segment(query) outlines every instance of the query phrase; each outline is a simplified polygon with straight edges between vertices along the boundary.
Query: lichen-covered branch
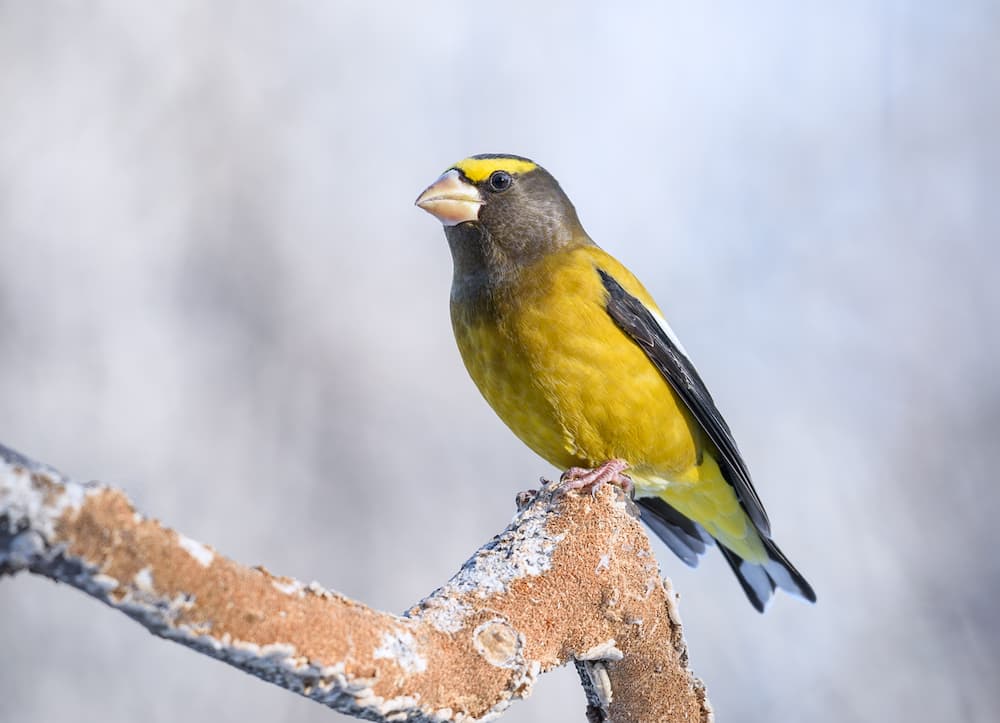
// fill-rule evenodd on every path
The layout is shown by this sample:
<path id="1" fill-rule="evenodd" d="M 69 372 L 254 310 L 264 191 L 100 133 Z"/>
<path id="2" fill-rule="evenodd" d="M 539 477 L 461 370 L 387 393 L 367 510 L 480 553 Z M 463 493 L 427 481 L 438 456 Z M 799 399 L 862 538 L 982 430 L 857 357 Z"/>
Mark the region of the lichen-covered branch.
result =
<path id="1" fill-rule="evenodd" d="M 497 717 L 513 700 L 527 696 L 540 674 L 570 661 L 578 665 L 587 695 L 590 721 L 709 721 L 712 715 L 701 684 L 690 672 L 673 594 L 660 577 L 646 537 L 620 488 L 605 485 L 593 494 L 568 493 L 552 482 L 520 499 L 520 509 L 509 527 L 479 550 L 449 582 L 401 616 L 378 612 L 313 583 L 307 584 L 239 564 L 137 512 L 121 491 L 98 483 L 81 484 L 0 445 L 0 576 L 26 570 L 70 584 L 128 615 L 159 636 L 181 643 L 357 718 L 382 721 L 481 721 Z"/>

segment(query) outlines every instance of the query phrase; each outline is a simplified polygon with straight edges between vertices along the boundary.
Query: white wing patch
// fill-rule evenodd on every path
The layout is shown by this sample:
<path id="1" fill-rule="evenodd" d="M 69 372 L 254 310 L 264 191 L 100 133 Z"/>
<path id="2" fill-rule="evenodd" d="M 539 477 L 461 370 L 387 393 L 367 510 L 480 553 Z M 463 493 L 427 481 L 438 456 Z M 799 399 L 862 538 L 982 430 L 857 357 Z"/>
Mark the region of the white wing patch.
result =
<path id="1" fill-rule="evenodd" d="M 688 353 L 668 323 L 662 315 L 653 309 L 649 309 L 651 314 L 668 337 L 681 353 L 690 360 Z"/>

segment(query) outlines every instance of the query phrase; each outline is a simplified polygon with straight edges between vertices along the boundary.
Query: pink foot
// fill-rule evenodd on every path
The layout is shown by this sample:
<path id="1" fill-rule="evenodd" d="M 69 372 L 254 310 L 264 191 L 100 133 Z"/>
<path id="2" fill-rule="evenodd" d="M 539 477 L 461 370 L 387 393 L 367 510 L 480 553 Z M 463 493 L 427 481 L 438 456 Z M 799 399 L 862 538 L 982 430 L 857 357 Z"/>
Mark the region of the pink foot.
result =
<path id="1" fill-rule="evenodd" d="M 576 468 L 570 468 L 560 477 L 560 482 L 565 491 L 587 489 L 593 494 L 602 484 L 617 484 L 630 496 L 633 490 L 633 484 L 631 478 L 623 473 L 629 466 L 627 462 L 621 459 L 610 459 L 594 469 Z"/>

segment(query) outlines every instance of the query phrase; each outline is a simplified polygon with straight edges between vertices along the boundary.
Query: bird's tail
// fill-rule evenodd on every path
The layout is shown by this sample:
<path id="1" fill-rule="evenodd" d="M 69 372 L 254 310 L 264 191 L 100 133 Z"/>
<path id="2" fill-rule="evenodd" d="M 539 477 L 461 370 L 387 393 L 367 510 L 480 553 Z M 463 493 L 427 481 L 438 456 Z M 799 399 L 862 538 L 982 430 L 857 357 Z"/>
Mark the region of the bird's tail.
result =
<path id="1" fill-rule="evenodd" d="M 699 524 L 686 517 L 662 499 L 658 497 L 642 497 L 634 499 L 640 508 L 641 518 L 671 550 L 686 564 L 691 567 L 697 567 L 700 558 L 715 541 Z"/>
<path id="2" fill-rule="evenodd" d="M 764 611 L 776 588 L 780 588 L 791 594 L 815 603 L 816 595 L 812 588 L 771 539 L 756 531 L 752 531 L 759 539 L 768 558 L 763 562 L 755 562 L 745 559 L 719 541 L 718 547 L 735 574 L 752 605 L 760 612 Z M 635 499 L 641 510 L 643 520 L 680 559 L 690 566 L 696 567 L 700 557 L 716 540 L 698 523 L 685 516 L 659 497 L 644 497 Z"/>
<path id="3" fill-rule="evenodd" d="M 767 562 L 757 564 L 744 559 L 720 543 L 719 548 L 738 579 L 751 604 L 760 612 L 764 611 L 776 587 L 810 602 L 816 602 L 816 594 L 810 585 L 774 543 L 763 535 L 759 535 L 768 556 Z"/>

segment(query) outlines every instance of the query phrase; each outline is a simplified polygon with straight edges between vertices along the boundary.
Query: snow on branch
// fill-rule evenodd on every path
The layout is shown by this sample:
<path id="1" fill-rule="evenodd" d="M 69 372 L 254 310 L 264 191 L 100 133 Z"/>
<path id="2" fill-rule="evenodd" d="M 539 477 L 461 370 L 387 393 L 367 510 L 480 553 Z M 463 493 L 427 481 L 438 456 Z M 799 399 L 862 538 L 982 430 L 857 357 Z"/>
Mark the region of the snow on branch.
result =
<path id="1" fill-rule="evenodd" d="M 587 718 L 592 721 L 712 721 L 712 714 L 702 684 L 691 674 L 673 593 L 663 580 L 630 501 L 617 486 L 606 485 L 591 493 L 568 492 L 556 482 L 519 497 L 519 510 L 509 527 L 478 550 L 451 580 L 400 616 L 377 611 L 322 587 L 242 565 L 136 511 L 123 492 L 100 483 L 77 484 L 56 471 L 0 445 L 0 577 L 26 570 L 73 586 L 128 615 L 155 634 L 184 645 L 347 714 L 374 721 L 482 721 L 497 718 L 514 700 L 528 696 L 540 674 L 572 661 L 579 670 L 588 701 Z"/>

